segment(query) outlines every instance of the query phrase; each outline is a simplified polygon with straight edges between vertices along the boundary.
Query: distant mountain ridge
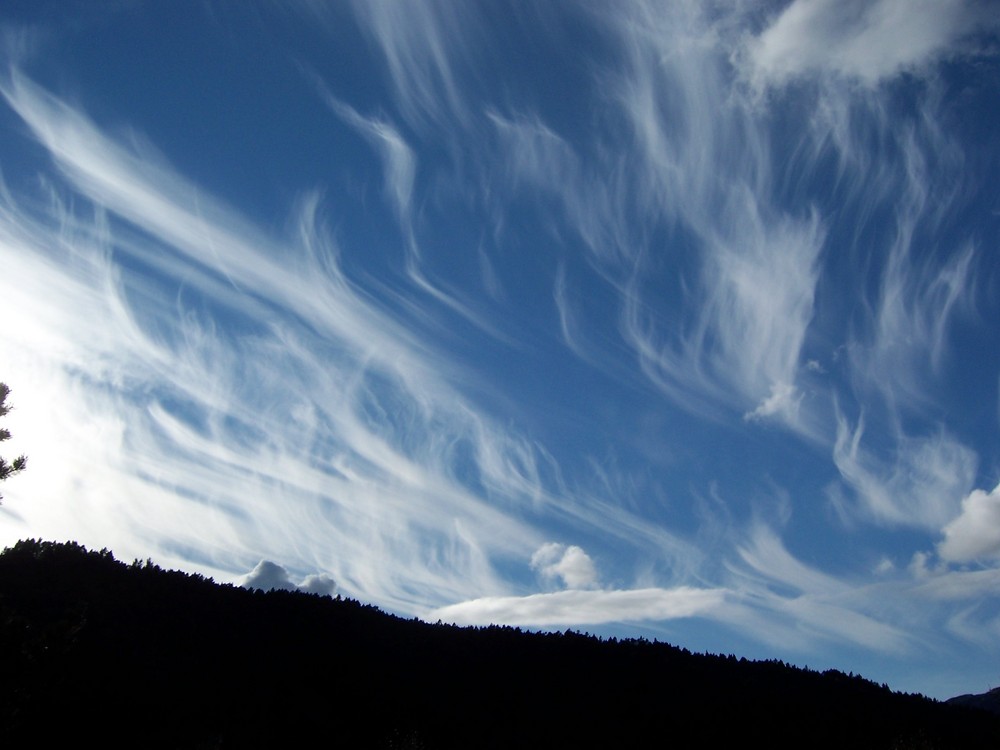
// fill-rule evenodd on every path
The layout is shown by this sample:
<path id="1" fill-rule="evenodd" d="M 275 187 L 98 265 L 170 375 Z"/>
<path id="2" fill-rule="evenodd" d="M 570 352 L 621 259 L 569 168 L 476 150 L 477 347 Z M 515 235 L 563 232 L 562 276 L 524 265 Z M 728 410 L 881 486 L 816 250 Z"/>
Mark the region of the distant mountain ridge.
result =
<path id="1" fill-rule="evenodd" d="M 0 554 L 0 747 L 99 745 L 103 747 L 190 748 L 336 747 L 355 748 L 606 748 L 767 746 L 912 750 L 1000 747 L 1000 719 L 986 712 L 896 692 L 851 674 L 802 670 L 775 661 L 753 662 L 731 656 L 701 655 L 647 640 L 603 640 L 576 633 L 527 633 L 511 627 L 461 628 L 398 618 L 352 600 L 281 591 L 250 591 L 144 563 L 121 564 L 109 551 L 92 552 L 78 545 L 26 540 Z"/>

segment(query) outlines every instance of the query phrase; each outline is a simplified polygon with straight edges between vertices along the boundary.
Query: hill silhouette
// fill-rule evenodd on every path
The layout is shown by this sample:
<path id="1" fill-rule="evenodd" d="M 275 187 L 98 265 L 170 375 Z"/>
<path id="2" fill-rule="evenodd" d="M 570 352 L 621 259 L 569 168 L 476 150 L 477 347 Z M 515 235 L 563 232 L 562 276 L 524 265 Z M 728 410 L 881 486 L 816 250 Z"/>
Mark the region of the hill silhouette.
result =
<path id="1" fill-rule="evenodd" d="M 109 551 L 91 552 L 79 545 L 26 540 L 0 554 L 0 747 L 61 746 L 92 742 L 103 747 L 195 748 L 322 747 L 339 748 L 613 748 L 741 746 L 871 748 L 890 750 L 1000 747 L 1000 718 L 983 711 L 896 692 L 856 676 L 795 668 L 776 661 L 753 662 L 731 656 L 695 654 L 668 644 L 638 640 L 604 640 L 576 633 L 528 633 L 509 627 L 463 628 L 398 618 L 352 600 L 285 591 L 251 591 L 143 563 L 122 564 Z"/>
<path id="2" fill-rule="evenodd" d="M 991 712 L 1000 716 L 1000 688 L 994 688 L 983 694 L 967 694 L 953 697 L 945 701 L 950 704 L 967 706 L 977 708 Z"/>

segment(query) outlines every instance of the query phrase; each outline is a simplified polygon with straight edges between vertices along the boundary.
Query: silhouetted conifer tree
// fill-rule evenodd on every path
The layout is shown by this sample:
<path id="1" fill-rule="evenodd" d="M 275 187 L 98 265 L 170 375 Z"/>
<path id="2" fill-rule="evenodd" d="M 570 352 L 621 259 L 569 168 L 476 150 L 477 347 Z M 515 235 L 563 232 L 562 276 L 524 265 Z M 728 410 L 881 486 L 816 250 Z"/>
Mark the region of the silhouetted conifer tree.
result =
<path id="1" fill-rule="evenodd" d="M 10 476 L 23 470 L 26 466 L 27 459 L 25 455 L 21 455 L 9 463 L 2 457 L 0 457 L 0 481 L 7 479 Z M 9 387 L 4 383 L 0 383 L 0 417 L 4 416 L 10 411 L 11 407 L 6 404 L 6 399 L 10 391 Z M 0 427 L 0 442 L 7 440 L 11 437 L 9 430 Z M 2 494 L 0 494 L 0 500 L 2 500 Z"/>

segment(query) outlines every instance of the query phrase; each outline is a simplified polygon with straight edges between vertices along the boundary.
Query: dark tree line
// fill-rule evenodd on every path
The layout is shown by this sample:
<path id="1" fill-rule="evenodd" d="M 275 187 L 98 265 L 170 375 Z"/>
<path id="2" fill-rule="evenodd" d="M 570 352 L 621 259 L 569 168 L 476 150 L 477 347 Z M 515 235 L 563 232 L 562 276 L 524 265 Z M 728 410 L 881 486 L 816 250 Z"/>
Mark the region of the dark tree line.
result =
<path id="1" fill-rule="evenodd" d="M 635 640 L 603 640 L 573 632 L 534 634 L 508 627 L 462 628 L 397 618 L 352 600 L 281 591 L 249 591 L 139 562 L 125 566 L 105 550 L 91 553 L 78 545 L 23 540 L 0 556 L 0 747 L 61 746 L 92 741 L 107 747 L 192 748 L 320 747 L 369 748 L 649 748 L 753 746 L 915 750 L 1000 747 L 1000 720 L 990 714 L 898 693 L 854 675 L 797 669 L 777 661 L 754 662 L 732 656 L 697 654 L 663 643 Z"/>

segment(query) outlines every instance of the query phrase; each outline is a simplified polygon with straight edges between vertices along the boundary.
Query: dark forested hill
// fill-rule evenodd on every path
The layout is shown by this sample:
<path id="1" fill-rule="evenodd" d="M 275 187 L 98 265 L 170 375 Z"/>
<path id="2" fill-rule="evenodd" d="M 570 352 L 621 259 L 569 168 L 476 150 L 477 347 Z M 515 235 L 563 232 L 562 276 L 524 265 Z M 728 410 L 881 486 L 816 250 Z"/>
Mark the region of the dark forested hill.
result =
<path id="1" fill-rule="evenodd" d="M 457 628 L 395 618 L 357 602 L 289 592 L 253 592 L 145 564 L 124 565 L 107 552 L 89 552 L 78 546 L 24 540 L 0 556 L 0 747 L 99 745 L 106 747 L 187 748 L 297 747 L 362 748 L 656 748 L 769 746 L 905 749 L 1000 747 L 1000 720 L 989 713 L 894 692 L 857 677 L 796 669 L 777 662 L 750 662 L 732 657 L 693 654 L 666 644 L 643 641 L 604 641 L 578 634 L 534 634 L 510 628 Z"/>
<path id="2" fill-rule="evenodd" d="M 967 694 L 958 696 L 948 699 L 947 703 L 955 705 L 960 705 L 973 707 L 988 711 L 1000 716 L 1000 688 L 995 688 L 983 694 Z"/>

